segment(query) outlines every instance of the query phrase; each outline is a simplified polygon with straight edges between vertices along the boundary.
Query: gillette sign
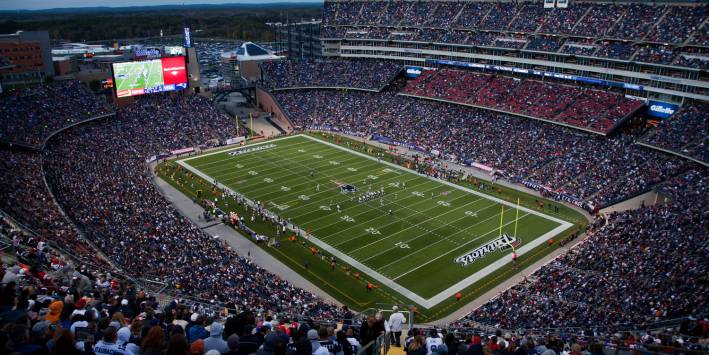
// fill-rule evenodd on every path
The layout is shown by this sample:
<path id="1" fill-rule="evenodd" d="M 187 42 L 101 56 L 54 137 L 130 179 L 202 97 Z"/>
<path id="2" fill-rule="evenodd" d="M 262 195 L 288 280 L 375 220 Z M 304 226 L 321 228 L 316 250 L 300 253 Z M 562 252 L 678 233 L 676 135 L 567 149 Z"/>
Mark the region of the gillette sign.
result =
<path id="1" fill-rule="evenodd" d="M 421 67 L 407 66 L 406 69 L 406 76 L 410 78 L 415 78 L 422 74 L 423 68 Z"/>
<path id="2" fill-rule="evenodd" d="M 648 111 L 649 115 L 660 118 L 666 119 L 673 115 L 678 109 L 678 105 L 664 102 L 650 100 L 648 103 L 649 110 Z"/>

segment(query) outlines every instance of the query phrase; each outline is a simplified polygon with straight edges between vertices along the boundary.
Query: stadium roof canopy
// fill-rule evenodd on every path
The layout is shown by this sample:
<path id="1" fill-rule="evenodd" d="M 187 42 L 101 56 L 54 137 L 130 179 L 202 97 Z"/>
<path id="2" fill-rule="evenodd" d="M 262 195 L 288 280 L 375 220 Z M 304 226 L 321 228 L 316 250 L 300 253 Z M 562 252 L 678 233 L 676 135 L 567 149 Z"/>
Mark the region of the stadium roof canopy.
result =
<path id="1" fill-rule="evenodd" d="M 269 60 L 280 59 L 282 58 L 274 54 L 270 51 L 258 45 L 251 42 L 244 42 L 235 52 L 228 52 L 223 54 L 223 56 L 233 57 L 236 56 L 237 60 L 242 61 L 256 61 Z"/>

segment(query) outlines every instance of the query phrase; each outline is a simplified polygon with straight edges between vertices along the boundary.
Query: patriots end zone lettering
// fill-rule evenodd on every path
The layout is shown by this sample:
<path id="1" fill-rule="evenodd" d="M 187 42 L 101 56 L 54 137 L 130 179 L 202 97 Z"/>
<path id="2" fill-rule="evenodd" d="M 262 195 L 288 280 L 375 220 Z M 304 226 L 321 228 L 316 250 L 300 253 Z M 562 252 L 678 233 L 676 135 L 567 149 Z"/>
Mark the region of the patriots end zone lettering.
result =
<path id="1" fill-rule="evenodd" d="M 469 252 L 454 259 L 455 262 L 466 266 L 470 264 L 492 252 L 499 250 L 503 250 L 512 247 L 518 247 L 521 243 L 521 238 L 513 237 L 505 233 L 500 237 L 489 242 Z"/>

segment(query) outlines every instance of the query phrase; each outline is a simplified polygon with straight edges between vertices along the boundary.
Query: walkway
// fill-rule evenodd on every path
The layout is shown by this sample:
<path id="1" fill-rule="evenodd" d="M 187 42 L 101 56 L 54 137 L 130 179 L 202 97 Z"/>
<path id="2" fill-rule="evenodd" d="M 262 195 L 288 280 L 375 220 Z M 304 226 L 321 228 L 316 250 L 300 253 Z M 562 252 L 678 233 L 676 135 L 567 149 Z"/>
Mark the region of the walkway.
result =
<path id="1" fill-rule="evenodd" d="M 232 228 L 221 223 L 217 223 L 213 220 L 208 222 L 201 217 L 204 209 L 159 177 L 153 176 L 153 182 L 166 198 L 184 216 L 209 235 L 223 239 L 233 249 L 240 255 L 248 258 L 261 267 L 298 287 L 314 293 L 328 302 L 341 305 L 341 303 L 278 260 Z"/>

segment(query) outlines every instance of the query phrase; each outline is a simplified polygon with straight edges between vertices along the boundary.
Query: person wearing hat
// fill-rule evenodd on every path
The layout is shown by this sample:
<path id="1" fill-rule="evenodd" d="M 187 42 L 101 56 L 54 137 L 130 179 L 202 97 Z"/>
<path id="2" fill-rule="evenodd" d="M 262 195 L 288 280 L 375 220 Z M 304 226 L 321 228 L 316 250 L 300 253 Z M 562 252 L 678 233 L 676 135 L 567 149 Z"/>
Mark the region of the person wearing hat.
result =
<path id="1" fill-rule="evenodd" d="M 193 355 L 200 355 L 204 354 L 204 341 L 203 339 L 199 339 L 195 341 L 190 345 L 190 353 Z"/>
<path id="2" fill-rule="evenodd" d="M 245 325 L 243 328 L 243 336 L 239 338 L 239 351 L 238 351 L 240 355 L 248 355 L 253 353 L 257 351 L 261 344 L 259 340 L 256 336 L 252 334 L 254 328 L 250 325 Z"/>
<path id="3" fill-rule="evenodd" d="M 116 328 L 110 326 L 105 328 L 103 332 L 103 339 L 99 340 L 94 346 L 93 350 L 96 355 L 133 355 L 126 352 L 124 347 L 117 343 L 117 332 Z"/>
<path id="4" fill-rule="evenodd" d="M 392 340 L 396 347 L 401 347 L 402 325 L 406 323 L 406 319 L 404 315 L 400 312 L 398 306 L 394 305 L 392 309 L 393 313 L 390 316 L 388 323 L 390 328 Z"/>
<path id="5" fill-rule="evenodd" d="M 329 355 L 330 353 L 327 348 L 323 347 L 319 341 L 319 336 L 318 331 L 314 329 L 310 329 L 307 334 L 307 337 L 311 344 L 312 350 L 312 355 Z"/>
<path id="6" fill-rule="evenodd" d="M 278 334 L 272 332 L 265 336 L 263 344 L 256 353 L 258 355 L 273 355 L 278 352 L 287 351 L 286 347 L 287 345 L 283 340 Z"/>
<path id="7" fill-rule="evenodd" d="M 191 324 L 188 329 L 187 334 L 188 332 L 188 342 L 191 343 L 199 339 L 205 339 L 210 336 L 210 332 L 208 332 L 204 326 L 204 321 L 203 317 L 196 313 L 193 313 L 190 318 Z"/>
<path id="8" fill-rule="evenodd" d="M 31 338 L 36 342 L 46 344 L 54 335 L 50 330 L 50 323 L 47 321 L 39 321 L 32 326 L 31 331 Z"/>
<path id="9" fill-rule="evenodd" d="M 129 318 L 133 318 L 135 314 L 132 307 L 131 306 L 129 300 L 125 298 L 121 300 L 120 306 L 118 310 L 118 312 L 122 313 L 125 316 Z"/>
<path id="10" fill-rule="evenodd" d="M 238 355 L 239 353 L 239 337 L 237 334 L 233 334 L 228 337 L 227 342 L 228 348 L 229 346 L 229 351 L 226 353 L 221 354 L 223 355 Z"/>
<path id="11" fill-rule="evenodd" d="M 73 280 L 72 284 L 76 290 L 79 295 L 83 295 L 86 291 L 91 289 L 92 285 L 91 281 L 87 276 L 83 274 L 78 271 L 74 271 L 73 276 Z"/>
<path id="12" fill-rule="evenodd" d="M 70 320 L 71 319 L 77 314 L 84 315 L 86 314 L 86 308 L 85 310 L 86 304 L 86 299 L 82 297 L 74 304 L 75 308 L 72 312 L 70 316 Z"/>
<path id="13" fill-rule="evenodd" d="M 44 319 L 53 324 L 58 324 L 63 309 L 64 303 L 61 301 L 57 300 L 52 302 L 49 307 L 49 311 L 45 317 L 46 318 Z"/>
<path id="14" fill-rule="evenodd" d="M 131 336 L 131 332 L 130 328 L 126 327 L 121 327 L 117 332 L 117 344 L 123 348 L 126 354 L 133 354 L 138 355 L 140 352 L 138 345 L 130 342 Z"/>
<path id="15" fill-rule="evenodd" d="M 229 351 L 228 345 L 222 336 L 224 328 L 222 324 L 217 322 L 213 322 L 210 327 L 210 336 L 204 340 L 205 346 L 205 352 L 213 349 L 218 351 L 221 353 L 225 353 Z"/>
<path id="16" fill-rule="evenodd" d="M 5 273 L 2 278 L 2 281 L 0 281 L 3 285 L 6 285 L 11 282 L 17 282 L 20 272 L 21 269 L 19 265 L 15 265 L 5 270 Z"/>

